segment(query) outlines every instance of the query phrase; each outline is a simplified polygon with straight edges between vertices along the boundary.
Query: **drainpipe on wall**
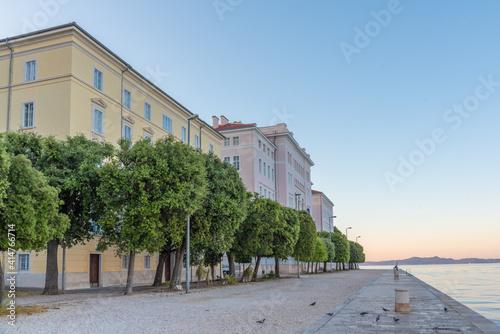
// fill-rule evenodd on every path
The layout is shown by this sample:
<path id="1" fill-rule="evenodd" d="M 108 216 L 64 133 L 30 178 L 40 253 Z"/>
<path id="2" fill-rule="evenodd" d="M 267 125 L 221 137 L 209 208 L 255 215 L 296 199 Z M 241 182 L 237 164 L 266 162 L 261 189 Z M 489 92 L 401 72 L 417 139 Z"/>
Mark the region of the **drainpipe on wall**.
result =
<path id="1" fill-rule="evenodd" d="M 122 124 L 123 110 L 123 88 L 124 72 L 128 71 L 130 69 L 130 65 L 127 64 L 127 66 L 125 70 L 122 70 L 121 77 L 121 95 L 120 114 L 120 123 L 121 133 L 120 138 L 123 138 L 123 128 Z"/>
<path id="2" fill-rule="evenodd" d="M 199 148 L 202 149 L 202 128 L 205 127 L 205 124 L 203 124 L 200 126 L 199 135 Z"/>
<path id="3" fill-rule="evenodd" d="M 62 294 L 66 293 L 65 292 L 65 271 L 66 253 L 66 248 L 67 247 L 63 246 L 63 250 L 62 267 Z"/>
<path id="4" fill-rule="evenodd" d="M 8 94 L 7 111 L 7 115 L 6 132 L 10 131 L 9 130 L 10 118 L 10 113 L 11 93 L 11 87 L 12 67 L 12 63 L 13 51 L 12 47 L 8 45 L 8 37 L 6 40 L 6 45 L 10 50 L 9 67 L 9 71 L 8 90 Z"/>

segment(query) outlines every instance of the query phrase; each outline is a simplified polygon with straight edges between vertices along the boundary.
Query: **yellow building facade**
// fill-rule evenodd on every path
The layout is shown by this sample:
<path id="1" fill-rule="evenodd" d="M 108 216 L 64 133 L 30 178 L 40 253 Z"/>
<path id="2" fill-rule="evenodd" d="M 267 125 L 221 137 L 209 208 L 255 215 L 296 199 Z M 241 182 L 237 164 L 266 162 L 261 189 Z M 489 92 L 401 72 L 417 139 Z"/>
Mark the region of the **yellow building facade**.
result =
<path id="1" fill-rule="evenodd" d="M 81 134 L 94 140 L 115 143 L 122 137 L 134 140 L 147 137 L 153 140 L 172 134 L 179 140 L 188 141 L 188 118 L 193 118 L 190 122 L 190 142 L 192 146 L 220 156 L 220 142 L 224 137 L 201 119 L 194 118 L 191 112 L 143 76 L 75 23 L 60 26 L 0 40 L 0 131 L 28 131 L 43 135 L 53 135 L 59 138 Z M 65 288 L 82 288 L 94 285 L 104 286 L 125 284 L 127 273 L 126 262 L 111 250 L 101 253 L 94 250 L 97 241 L 93 240 L 85 245 L 79 245 L 66 250 L 65 277 Z M 45 276 L 46 253 L 21 252 L 17 255 L 18 287 L 44 287 Z M 152 283 L 157 263 L 157 255 L 136 254 L 135 271 L 135 283 Z M 62 273 L 62 249 L 59 253 L 59 273 Z M 98 267 L 98 274 L 90 272 Z M 5 264 L 5 254 L 1 264 Z"/>

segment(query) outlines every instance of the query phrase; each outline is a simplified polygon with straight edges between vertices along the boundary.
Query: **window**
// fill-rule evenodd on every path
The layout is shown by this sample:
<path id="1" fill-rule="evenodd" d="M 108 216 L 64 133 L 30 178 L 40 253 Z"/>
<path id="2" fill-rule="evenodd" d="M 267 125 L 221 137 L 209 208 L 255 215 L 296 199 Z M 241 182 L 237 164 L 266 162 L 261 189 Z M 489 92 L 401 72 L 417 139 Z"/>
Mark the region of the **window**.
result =
<path id="1" fill-rule="evenodd" d="M 214 148 L 212 144 L 210 144 L 209 147 L 209 152 L 213 153 L 214 152 Z"/>
<path id="2" fill-rule="evenodd" d="M 268 179 L 272 178 L 271 177 L 270 165 L 269 167 L 268 165 Z"/>
<path id="3" fill-rule="evenodd" d="M 293 198 L 291 197 L 289 197 L 289 206 L 290 208 L 294 208 L 293 202 Z"/>
<path id="4" fill-rule="evenodd" d="M 132 130 L 131 126 L 124 124 L 123 127 L 123 138 L 127 139 L 131 141 L 132 141 Z"/>
<path id="5" fill-rule="evenodd" d="M 153 139 L 152 135 L 148 133 L 144 133 L 144 139 L 147 139 L 151 145 L 153 143 Z"/>
<path id="6" fill-rule="evenodd" d="M 102 234 L 102 230 L 101 226 L 100 226 L 93 220 L 91 220 L 92 232 L 92 234 L 96 235 L 100 235 Z"/>
<path id="7" fill-rule="evenodd" d="M 259 173 L 262 173 L 262 161 L 263 160 L 259 159 Z"/>
<path id="8" fill-rule="evenodd" d="M 94 68 L 94 88 L 95 88 L 101 91 L 103 90 L 103 72 L 99 70 L 96 68 Z"/>
<path id="9" fill-rule="evenodd" d="M 30 255 L 29 253 L 27 254 L 18 254 L 18 270 L 21 271 L 29 271 L 30 269 Z"/>
<path id="10" fill-rule="evenodd" d="M 268 146 L 267 151 L 267 155 L 270 155 L 270 150 Z"/>
<path id="11" fill-rule="evenodd" d="M 225 138 L 224 141 L 224 146 L 230 146 L 230 138 Z"/>
<path id="12" fill-rule="evenodd" d="M 291 187 L 292 183 L 292 174 L 290 173 L 288 173 L 288 183 Z"/>
<path id="13" fill-rule="evenodd" d="M 144 115 L 145 119 L 148 119 L 146 120 L 151 121 L 151 105 L 149 103 L 145 102 L 144 107 Z"/>
<path id="14" fill-rule="evenodd" d="M 145 254 L 147 255 L 144 255 L 144 269 L 151 269 L 151 258 L 149 254 Z"/>
<path id="15" fill-rule="evenodd" d="M 273 202 L 275 199 L 275 194 L 273 192 L 272 197 Z"/>
<path id="16" fill-rule="evenodd" d="M 198 135 L 194 135 L 194 147 L 196 148 L 200 148 L 199 137 Z"/>
<path id="17" fill-rule="evenodd" d="M 224 157 L 224 162 L 229 163 L 231 162 L 231 158 L 229 157 Z"/>
<path id="18" fill-rule="evenodd" d="M 268 197 L 267 196 L 267 189 L 264 189 L 264 198 Z"/>
<path id="19" fill-rule="evenodd" d="M 260 189 L 259 195 L 262 197 L 262 186 L 259 187 Z"/>
<path id="20" fill-rule="evenodd" d="M 264 153 L 266 150 L 266 145 L 264 143 L 263 148 Z"/>
<path id="21" fill-rule="evenodd" d="M 129 90 L 125 89 L 124 88 L 123 97 L 123 103 L 126 108 L 131 109 L 131 94 Z"/>
<path id="22" fill-rule="evenodd" d="M 241 157 L 237 156 L 233 156 L 233 165 L 238 171 L 240 168 L 240 160 L 239 158 Z"/>
<path id="23" fill-rule="evenodd" d="M 24 62 L 24 82 L 28 82 L 36 80 L 37 74 L 37 60 L 29 60 Z"/>
<path id="24" fill-rule="evenodd" d="M 272 169 L 272 180 L 274 183 L 275 179 L 275 171 L 276 170 Z"/>
<path id="25" fill-rule="evenodd" d="M 264 161 L 263 166 L 263 173 L 265 177 L 266 175 L 266 164 Z"/>
<path id="26" fill-rule="evenodd" d="M 122 254 L 122 269 L 128 269 L 129 261 L 129 255 L 125 254 Z"/>
<path id="27" fill-rule="evenodd" d="M 233 137 L 233 145 L 239 145 L 239 137 Z"/>
<path id="28" fill-rule="evenodd" d="M 23 128 L 30 128 L 34 127 L 35 110 L 34 109 L 34 102 L 23 103 L 23 107 L 22 122 Z"/>
<path id="29" fill-rule="evenodd" d="M 93 116 L 93 131 L 98 134 L 103 135 L 103 124 L 104 118 L 103 111 L 102 111 L 98 109 L 94 109 Z"/>
<path id="30" fill-rule="evenodd" d="M 170 133 L 172 133 L 173 126 L 172 119 L 166 115 L 164 114 L 163 113 L 162 122 L 162 126 L 164 130 Z"/>
<path id="31" fill-rule="evenodd" d="M 187 129 L 184 127 L 182 127 L 181 130 L 181 140 L 185 142 L 187 141 Z"/>
<path id="32" fill-rule="evenodd" d="M 260 150 L 262 146 L 262 144 L 261 140 L 258 140 L 258 145 Z"/>
<path id="33" fill-rule="evenodd" d="M 274 161 L 274 151 L 272 151 L 271 153 L 271 157 Z"/>

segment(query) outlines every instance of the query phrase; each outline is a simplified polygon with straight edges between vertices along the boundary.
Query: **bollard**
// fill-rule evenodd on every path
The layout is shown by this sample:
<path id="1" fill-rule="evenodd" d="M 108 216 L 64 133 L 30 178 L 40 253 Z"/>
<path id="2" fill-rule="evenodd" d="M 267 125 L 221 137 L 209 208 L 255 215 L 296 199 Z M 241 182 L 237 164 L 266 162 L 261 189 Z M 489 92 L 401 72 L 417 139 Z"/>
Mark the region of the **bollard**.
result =
<path id="1" fill-rule="evenodd" d="M 398 312 L 410 312 L 409 294 L 409 290 L 407 289 L 395 289 L 395 311 Z"/>

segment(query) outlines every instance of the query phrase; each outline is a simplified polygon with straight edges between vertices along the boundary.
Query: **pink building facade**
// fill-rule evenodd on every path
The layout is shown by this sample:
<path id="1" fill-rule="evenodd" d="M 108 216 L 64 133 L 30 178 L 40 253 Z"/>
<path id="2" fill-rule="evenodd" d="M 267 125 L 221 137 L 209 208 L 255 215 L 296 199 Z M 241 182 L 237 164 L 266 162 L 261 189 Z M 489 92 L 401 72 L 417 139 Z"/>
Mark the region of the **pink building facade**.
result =
<path id="1" fill-rule="evenodd" d="M 221 125 L 217 116 L 213 116 L 213 126 L 217 131 L 225 136 L 221 146 L 221 159 L 233 165 L 238 171 L 248 191 L 255 193 L 262 197 L 276 200 L 277 196 L 276 191 L 276 165 L 275 161 L 276 147 L 259 129 L 255 123 L 249 124 L 243 124 L 239 122 L 233 123 L 229 123 L 226 117 L 221 116 Z"/>
<path id="2" fill-rule="evenodd" d="M 280 204 L 299 210 L 307 210 L 310 214 L 312 209 L 311 178 L 311 168 L 314 164 L 306 150 L 300 146 L 293 136 L 293 133 L 289 131 L 286 124 L 282 123 L 276 125 L 259 128 L 273 144 L 276 148 L 275 161 L 276 165 L 277 193 L 277 199 Z"/>
<path id="3" fill-rule="evenodd" d="M 320 191 L 312 190 L 312 216 L 316 224 L 317 231 L 324 231 L 333 233 L 333 226 L 334 222 L 333 215 L 333 210 L 334 204 L 324 193 Z"/>

